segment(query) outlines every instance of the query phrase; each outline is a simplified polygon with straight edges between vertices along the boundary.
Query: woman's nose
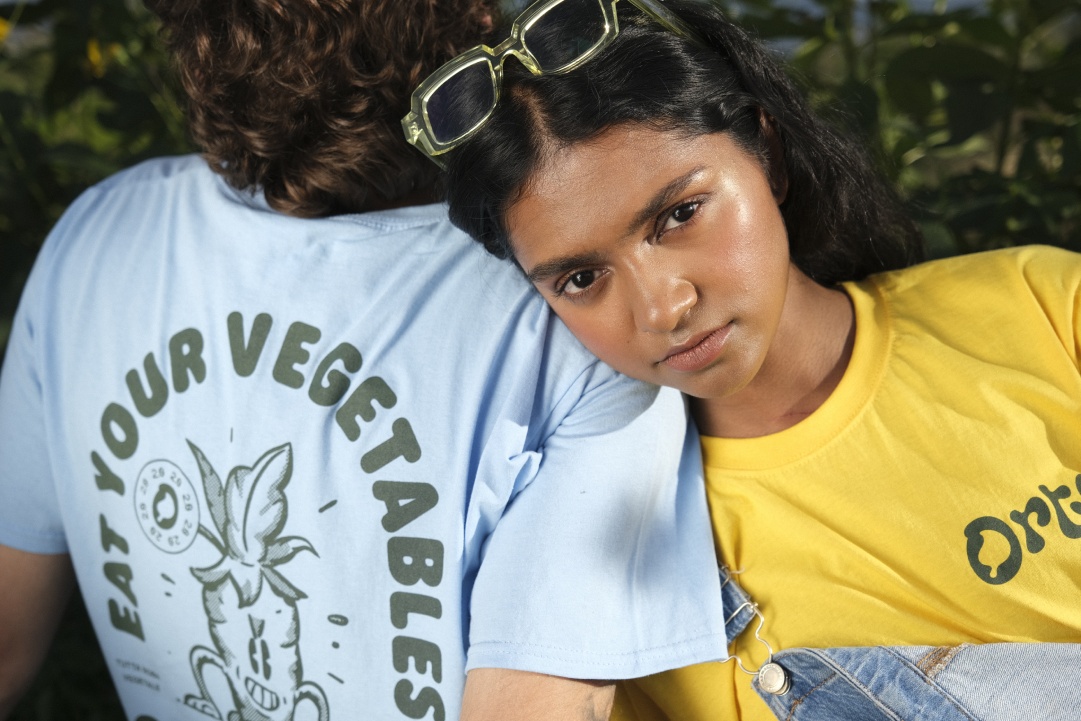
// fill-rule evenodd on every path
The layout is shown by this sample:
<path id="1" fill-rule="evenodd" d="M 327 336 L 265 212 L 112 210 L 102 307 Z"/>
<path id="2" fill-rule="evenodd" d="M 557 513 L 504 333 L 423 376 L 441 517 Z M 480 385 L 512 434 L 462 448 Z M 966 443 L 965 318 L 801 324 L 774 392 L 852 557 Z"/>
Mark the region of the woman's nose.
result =
<path id="1" fill-rule="evenodd" d="M 693 283 L 683 277 L 663 277 L 640 281 L 637 295 L 638 301 L 635 310 L 635 320 L 638 327 L 642 332 L 666 333 L 676 329 L 686 314 L 697 303 L 698 293 Z"/>

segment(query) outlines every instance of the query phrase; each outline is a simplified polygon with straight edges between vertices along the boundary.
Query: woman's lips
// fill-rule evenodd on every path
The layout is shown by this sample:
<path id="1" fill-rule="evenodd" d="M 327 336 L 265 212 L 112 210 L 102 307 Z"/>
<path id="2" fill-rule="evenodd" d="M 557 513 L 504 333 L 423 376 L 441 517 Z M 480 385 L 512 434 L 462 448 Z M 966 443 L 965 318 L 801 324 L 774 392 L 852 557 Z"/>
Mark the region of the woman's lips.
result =
<path id="1" fill-rule="evenodd" d="M 673 370 L 681 372 L 692 372 L 704 369 L 716 360 L 723 350 L 732 325 L 729 323 L 723 326 L 698 337 L 693 338 L 687 343 L 673 347 L 662 362 Z"/>

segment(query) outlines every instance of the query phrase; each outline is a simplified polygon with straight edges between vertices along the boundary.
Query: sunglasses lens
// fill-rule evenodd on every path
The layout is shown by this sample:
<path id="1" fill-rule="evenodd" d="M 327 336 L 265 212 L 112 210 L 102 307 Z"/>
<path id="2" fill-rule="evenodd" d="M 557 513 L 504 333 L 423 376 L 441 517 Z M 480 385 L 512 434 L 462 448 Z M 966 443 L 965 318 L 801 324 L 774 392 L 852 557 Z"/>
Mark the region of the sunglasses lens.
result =
<path id="1" fill-rule="evenodd" d="M 526 29 L 521 40 L 539 64 L 542 71 L 555 72 L 569 65 L 598 45 L 604 37 L 606 26 L 601 0 L 565 0 L 553 6 Z"/>
<path id="2" fill-rule="evenodd" d="M 435 139 L 441 143 L 450 142 L 469 132 L 484 120 L 496 104 L 493 73 L 489 60 L 481 59 L 465 67 L 447 79 L 428 97 L 426 108 L 429 124 Z"/>

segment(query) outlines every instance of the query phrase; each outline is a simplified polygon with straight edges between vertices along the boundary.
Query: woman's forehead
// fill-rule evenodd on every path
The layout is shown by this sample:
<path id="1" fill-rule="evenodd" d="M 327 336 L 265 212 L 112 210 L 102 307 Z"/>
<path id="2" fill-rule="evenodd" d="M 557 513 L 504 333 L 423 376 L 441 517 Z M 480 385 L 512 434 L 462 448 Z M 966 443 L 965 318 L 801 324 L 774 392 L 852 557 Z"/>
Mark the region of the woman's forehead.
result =
<path id="1" fill-rule="evenodd" d="M 582 211 L 588 206 L 591 221 L 596 221 L 598 215 L 607 215 L 616 210 L 629 189 L 650 182 L 653 172 L 644 167 L 640 161 L 643 152 L 655 152 L 663 143 L 655 131 L 645 134 L 638 128 L 621 126 L 608 129 L 593 138 L 550 148 L 540 159 L 534 171 L 524 184 L 507 213 L 507 225 L 513 239 L 521 232 L 527 230 L 537 222 L 539 216 L 556 216 L 546 219 L 545 227 L 573 225 L 583 220 Z"/>
<path id="2" fill-rule="evenodd" d="M 525 265 L 559 245 L 566 252 L 587 252 L 635 234 L 684 189 L 701 178 L 747 172 L 747 154 L 724 134 L 689 135 L 682 131 L 661 131 L 638 125 L 624 125 L 608 129 L 593 139 L 560 147 L 547 154 L 506 213 L 505 222 L 515 256 Z M 760 168 L 756 161 L 750 171 Z"/>
<path id="3" fill-rule="evenodd" d="M 725 161 L 727 157 L 738 155 L 745 158 L 748 154 L 724 133 L 689 133 L 683 129 L 658 130 L 639 124 L 623 124 L 606 129 L 590 139 L 557 146 L 553 143 L 539 158 L 535 169 L 522 186 L 507 212 L 508 228 L 516 207 L 524 201 L 541 199 L 554 206 L 574 206 L 584 203 L 610 202 L 633 192 L 663 186 L 695 166 Z"/>
<path id="4" fill-rule="evenodd" d="M 615 190 L 631 181 L 649 182 L 657 169 L 653 162 L 644 162 L 646 154 L 661 155 L 670 161 L 677 159 L 684 152 L 679 141 L 684 135 L 673 131 L 662 131 L 635 124 L 623 124 L 608 128 L 588 139 L 556 145 L 552 142 L 540 156 L 535 170 L 523 185 L 519 199 L 528 195 L 542 195 L 573 198 L 576 194 L 585 193 L 595 196 L 605 188 Z"/>

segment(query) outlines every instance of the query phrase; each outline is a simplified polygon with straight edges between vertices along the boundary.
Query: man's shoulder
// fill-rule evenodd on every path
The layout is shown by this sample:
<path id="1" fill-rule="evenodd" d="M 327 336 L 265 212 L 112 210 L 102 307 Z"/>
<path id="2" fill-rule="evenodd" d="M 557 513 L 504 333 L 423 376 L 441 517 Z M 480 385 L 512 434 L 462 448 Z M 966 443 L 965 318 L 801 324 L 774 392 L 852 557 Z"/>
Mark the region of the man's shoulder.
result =
<path id="1" fill-rule="evenodd" d="M 248 298 L 290 297 L 290 307 L 303 309 L 316 319 L 336 314 L 334 307 L 353 307 L 350 317 L 380 316 L 411 341 L 415 338 L 460 349 L 483 347 L 514 365 L 534 365 L 543 368 L 546 393 L 574 387 L 584 373 L 597 382 L 609 372 L 567 331 L 513 262 L 495 258 L 449 221 L 446 205 L 439 203 L 312 219 L 292 217 L 268 208 L 260 193 L 234 190 L 197 155 L 151 159 L 115 174 L 85 192 L 67 211 L 44 248 L 40 265 L 50 287 L 68 287 L 91 266 L 100 280 L 124 272 L 150 277 L 169 277 L 170 284 L 153 292 L 181 291 L 194 286 L 221 289 L 232 303 L 239 288 Z M 512 367 L 500 373 L 514 375 Z"/>
<path id="2" fill-rule="evenodd" d="M 75 201 L 69 206 L 53 231 L 52 236 L 93 232 L 105 225 L 113 227 L 124 222 L 127 217 L 141 215 L 174 199 L 182 186 L 187 186 L 190 192 L 207 192 L 222 182 L 201 157 L 193 155 L 152 158 L 117 172 L 83 191 Z"/>
<path id="3" fill-rule="evenodd" d="M 152 183 L 170 179 L 177 180 L 183 178 L 193 181 L 208 181 L 216 176 L 202 157 L 194 154 L 174 156 L 166 156 L 151 158 L 119 171 L 111 175 L 90 188 L 87 192 L 106 192 L 115 188 L 136 184 Z"/>

